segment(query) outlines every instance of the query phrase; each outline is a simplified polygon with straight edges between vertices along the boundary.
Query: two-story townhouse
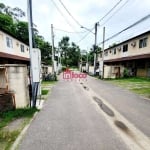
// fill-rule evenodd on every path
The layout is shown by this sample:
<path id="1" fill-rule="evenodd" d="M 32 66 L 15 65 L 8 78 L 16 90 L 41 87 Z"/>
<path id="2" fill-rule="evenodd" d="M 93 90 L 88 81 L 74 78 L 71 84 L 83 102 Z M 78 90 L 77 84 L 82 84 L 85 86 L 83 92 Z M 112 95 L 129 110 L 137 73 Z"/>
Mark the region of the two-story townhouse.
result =
<path id="1" fill-rule="evenodd" d="M 30 60 L 29 55 L 29 46 L 24 43 L 18 39 L 7 33 L 6 31 L 0 30 L 0 111 L 6 110 L 15 107 L 15 108 L 20 107 L 25 107 L 30 104 L 29 103 L 29 88 L 28 84 L 29 84 L 28 68 Z"/>
<path id="2" fill-rule="evenodd" d="M 100 60 L 100 64 L 104 64 L 103 70 L 103 74 L 104 78 L 110 78 L 121 77 L 127 74 L 130 76 L 150 77 L 150 31 L 148 31 L 141 34 L 131 38 L 127 40 L 117 44 L 104 50 L 103 57 L 102 59 L 102 52 L 101 52 L 99 60 Z"/>
<path id="3" fill-rule="evenodd" d="M 20 64 L 20 63 L 23 64 L 29 64 L 29 46 L 24 43 L 18 39 L 17 39 L 11 35 L 6 32 L 7 31 L 0 30 L 0 64 L 17 64 L 15 63 Z"/>

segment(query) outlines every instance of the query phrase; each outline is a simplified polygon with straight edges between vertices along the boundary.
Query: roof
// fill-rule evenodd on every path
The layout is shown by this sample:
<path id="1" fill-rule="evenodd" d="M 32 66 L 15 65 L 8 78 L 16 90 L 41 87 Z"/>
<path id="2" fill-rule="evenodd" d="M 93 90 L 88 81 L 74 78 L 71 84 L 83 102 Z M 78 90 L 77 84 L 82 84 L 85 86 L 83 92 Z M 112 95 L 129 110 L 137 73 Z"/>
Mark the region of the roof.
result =
<path id="1" fill-rule="evenodd" d="M 112 62 L 117 62 L 130 60 L 143 59 L 150 59 L 150 52 L 149 54 L 145 54 L 133 56 L 123 57 L 114 59 L 104 60 L 105 63 Z"/>
<path id="2" fill-rule="evenodd" d="M 6 53 L 0 52 L 0 58 L 5 58 L 17 60 L 28 61 L 29 63 L 30 59 L 28 58 L 19 56 Z"/>
<path id="3" fill-rule="evenodd" d="M 150 33 L 150 30 L 147 31 L 142 33 L 128 39 L 119 43 L 118 43 L 113 46 L 106 49 L 104 50 L 106 50 L 116 47 L 120 45 L 128 42 L 137 38 L 141 37 L 142 36 Z"/>

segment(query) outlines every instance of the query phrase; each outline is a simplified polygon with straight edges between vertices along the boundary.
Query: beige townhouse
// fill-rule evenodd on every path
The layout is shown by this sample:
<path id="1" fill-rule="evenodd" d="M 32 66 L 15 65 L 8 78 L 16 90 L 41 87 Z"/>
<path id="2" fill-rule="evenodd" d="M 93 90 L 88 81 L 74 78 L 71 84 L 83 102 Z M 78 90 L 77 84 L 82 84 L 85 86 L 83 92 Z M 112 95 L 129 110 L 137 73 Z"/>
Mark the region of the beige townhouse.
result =
<path id="1" fill-rule="evenodd" d="M 100 64 L 103 64 L 104 62 L 103 69 L 103 74 L 104 78 L 116 78 L 126 76 L 133 76 L 146 77 L 150 77 L 150 31 L 147 31 L 129 39 L 120 43 L 116 44 L 115 45 L 104 50 L 104 53 L 101 52 L 99 58 Z M 102 56 L 103 53 L 103 58 Z"/>
<path id="2" fill-rule="evenodd" d="M 8 109 L 8 110 L 14 108 L 22 107 L 26 107 L 29 103 L 29 86 L 28 68 L 30 60 L 29 53 L 29 46 L 24 43 L 18 39 L 7 33 L 6 31 L 0 30 L 0 111 L 4 111 Z"/>

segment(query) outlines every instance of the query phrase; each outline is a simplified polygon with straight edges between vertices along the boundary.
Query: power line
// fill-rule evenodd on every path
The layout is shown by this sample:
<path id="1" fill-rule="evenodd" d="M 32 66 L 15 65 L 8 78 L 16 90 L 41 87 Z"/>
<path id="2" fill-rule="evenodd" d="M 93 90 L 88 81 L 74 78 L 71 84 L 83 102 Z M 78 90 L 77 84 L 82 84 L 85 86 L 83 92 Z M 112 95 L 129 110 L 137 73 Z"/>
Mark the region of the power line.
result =
<path id="1" fill-rule="evenodd" d="M 99 26 L 104 26 L 102 25 L 106 24 L 106 22 L 107 22 L 119 11 L 131 0 L 127 0 L 124 4 L 111 15 L 104 23 Z"/>
<path id="2" fill-rule="evenodd" d="M 76 20 L 78 19 L 75 19 L 68 9 L 66 7 L 62 1 L 60 0 L 59 1 L 64 8 L 73 20 L 80 26 L 83 26 L 79 23 L 80 22 Z"/>
<path id="3" fill-rule="evenodd" d="M 87 31 L 81 32 L 75 32 L 67 31 L 62 29 L 54 28 L 55 30 L 64 32 L 69 33 L 71 33 L 75 34 L 73 33 L 77 34 L 81 33 L 85 33 Z"/>
<path id="4" fill-rule="evenodd" d="M 79 43 L 85 39 L 90 33 L 90 31 L 88 31 L 88 33 L 81 38 L 77 43 Z M 91 29 L 91 32 L 94 28 L 94 27 Z"/>
<path id="5" fill-rule="evenodd" d="M 63 14 L 62 12 L 54 1 L 55 0 L 51 0 L 55 7 L 65 20 L 68 25 L 75 31 L 74 27 L 73 27 Z"/>
<path id="6" fill-rule="evenodd" d="M 148 19 L 149 17 L 150 19 L 150 14 L 148 14 L 148 15 L 142 18 L 131 25 L 127 27 L 119 32 L 106 39 L 104 42 L 106 42 L 110 40 L 119 35 L 125 31 L 135 26 Z M 103 43 L 101 41 L 101 43 L 99 45 Z"/>
<path id="7" fill-rule="evenodd" d="M 111 13 L 121 2 L 123 0 L 119 0 L 106 14 L 97 22 L 100 22 L 101 21 Z M 92 32 L 94 28 L 93 28 L 89 30 L 88 29 L 89 33 L 84 36 L 77 42 L 80 42 L 86 38 L 89 34 L 91 32 Z M 100 26 L 102 26 L 101 24 Z M 112 17 L 112 16 L 111 15 L 111 17 Z"/>
<path id="8" fill-rule="evenodd" d="M 97 22 L 100 22 L 107 16 L 120 4 L 122 0 L 119 0 L 107 13 Z"/>

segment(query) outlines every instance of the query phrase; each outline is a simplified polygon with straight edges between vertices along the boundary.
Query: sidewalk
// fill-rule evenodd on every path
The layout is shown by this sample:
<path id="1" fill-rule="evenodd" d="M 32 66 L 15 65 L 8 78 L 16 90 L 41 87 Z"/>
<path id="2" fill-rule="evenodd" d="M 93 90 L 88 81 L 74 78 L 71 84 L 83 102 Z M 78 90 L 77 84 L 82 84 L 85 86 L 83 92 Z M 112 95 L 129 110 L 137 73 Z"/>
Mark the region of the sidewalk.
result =
<path id="1" fill-rule="evenodd" d="M 110 83 L 109 82 L 100 80 L 89 76 L 86 83 L 89 87 L 106 100 L 118 111 L 127 119 L 132 123 L 146 135 L 149 137 L 150 137 L 150 101 L 143 98 L 127 90 L 121 88 Z"/>

